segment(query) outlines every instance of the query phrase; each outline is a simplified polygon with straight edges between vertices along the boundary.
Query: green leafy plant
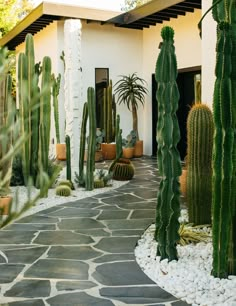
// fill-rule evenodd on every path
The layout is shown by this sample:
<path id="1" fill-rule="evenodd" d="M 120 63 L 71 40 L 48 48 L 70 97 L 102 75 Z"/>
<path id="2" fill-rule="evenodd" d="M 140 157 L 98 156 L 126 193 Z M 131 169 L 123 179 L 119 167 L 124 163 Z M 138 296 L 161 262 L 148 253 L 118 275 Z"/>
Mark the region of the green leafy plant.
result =
<path id="1" fill-rule="evenodd" d="M 126 148 L 132 148 L 134 147 L 136 143 L 137 135 L 136 131 L 132 130 L 134 131 L 129 132 L 131 133 L 127 135 L 126 139 L 122 139 L 122 146 Z"/>
<path id="2" fill-rule="evenodd" d="M 118 95 L 116 104 L 117 103 L 119 104 L 124 103 L 132 113 L 133 123 L 133 129 L 136 133 L 137 140 L 139 140 L 138 125 L 138 118 L 137 111 L 139 103 L 143 105 L 144 105 L 145 100 L 145 96 L 148 92 L 147 88 L 144 86 L 146 86 L 146 82 L 143 78 L 138 77 L 136 73 L 131 74 L 133 75 L 127 75 L 129 76 L 122 75 L 120 80 L 118 80 L 114 86 L 115 87 L 114 92 L 114 93 Z"/>

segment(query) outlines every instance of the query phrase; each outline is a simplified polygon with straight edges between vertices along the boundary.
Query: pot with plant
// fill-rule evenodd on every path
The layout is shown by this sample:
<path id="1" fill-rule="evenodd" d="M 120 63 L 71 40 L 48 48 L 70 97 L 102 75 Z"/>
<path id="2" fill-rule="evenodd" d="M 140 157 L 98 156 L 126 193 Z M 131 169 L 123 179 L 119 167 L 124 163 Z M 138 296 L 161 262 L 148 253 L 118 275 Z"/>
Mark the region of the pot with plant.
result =
<path id="1" fill-rule="evenodd" d="M 56 156 L 57 160 L 66 160 L 66 144 L 60 142 L 60 138 L 59 119 L 59 104 L 58 97 L 60 89 L 61 75 L 60 73 L 57 78 L 56 78 L 54 74 L 52 74 L 52 95 L 53 99 L 54 115 L 55 130 L 56 136 Z"/>
<path id="2" fill-rule="evenodd" d="M 134 154 L 134 147 L 136 143 L 136 131 L 131 131 L 129 135 L 127 135 L 126 139 L 122 139 L 123 154 L 123 158 L 127 158 L 128 159 L 133 158 Z"/>
<path id="3" fill-rule="evenodd" d="M 132 113 L 133 123 L 133 129 L 136 133 L 137 140 L 134 149 L 134 157 L 141 157 L 143 154 L 143 141 L 139 139 L 138 124 L 138 116 L 137 111 L 139 103 L 144 104 L 145 100 L 145 96 L 148 91 L 146 87 L 145 88 L 146 82 L 143 78 L 138 77 L 136 73 L 132 73 L 134 74 L 128 76 L 122 75 L 120 80 L 116 82 L 114 92 L 118 95 L 117 100 L 118 104 L 124 103 Z"/>
<path id="4" fill-rule="evenodd" d="M 114 99 L 114 95 L 112 93 L 112 82 L 110 79 L 109 85 L 108 87 L 104 89 L 103 102 L 103 117 L 102 128 L 104 132 L 104 143 L 101 144 L 101 148 L 103 155 L 103 159 L 107 160 L 111 160 L 115 159 L 116 155 L 116 145 L 114 141 L 115 141 L 115 131 L 116 109 L 116 104 Z"/>

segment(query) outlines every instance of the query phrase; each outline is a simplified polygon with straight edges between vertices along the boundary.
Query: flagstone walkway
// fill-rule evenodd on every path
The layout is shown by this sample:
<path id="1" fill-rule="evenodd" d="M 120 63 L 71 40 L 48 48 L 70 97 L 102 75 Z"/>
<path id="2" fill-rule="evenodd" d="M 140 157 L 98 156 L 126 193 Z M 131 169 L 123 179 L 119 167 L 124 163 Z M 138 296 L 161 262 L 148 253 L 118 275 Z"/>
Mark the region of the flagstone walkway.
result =
<path id="1" fill-rule="evenodd" d="M 137 241 L 147 226 L 153 222 L 155 217 L 156 195 L 159 182 L 155 159 L 147 158 L 133 161 L 136 169 L 135 177 L 127 184 L 115 190 L 92 197 L 60 205 L 21 219 L 0 231 L 0 305 L 33 306 L 114 306 L 132 305 L 161 306 L 180 306 L 189 305 L 174 297 L 160 288 L 143 273 L 135 261 L 134 250 Z"/>

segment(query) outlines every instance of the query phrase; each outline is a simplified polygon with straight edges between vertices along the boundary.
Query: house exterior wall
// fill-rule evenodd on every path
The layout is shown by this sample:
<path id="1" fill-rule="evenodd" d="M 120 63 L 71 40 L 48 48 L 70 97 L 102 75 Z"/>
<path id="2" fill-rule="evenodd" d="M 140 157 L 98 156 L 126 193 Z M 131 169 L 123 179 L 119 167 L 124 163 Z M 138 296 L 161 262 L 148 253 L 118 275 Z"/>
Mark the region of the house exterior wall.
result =
<path id="1" fill-rule="evenodd" d="M 114 86 L 120 75 L 127 75 L 136 72 L 140 76 L 142 76 L 142 31 L 119 28 L 112 25 L 101 25 L 98 23 L 90 23 L 82 22 L 82 58 L 83 80 L 83 96 L 86 101 L 86 91 L 88 86 L 95 86 L 95 68 L 109 68 L 109 77 L 112 81 Z M 125 105 L 117 105 L 117 114 L 121 114 L 121 119 L 120 124 L 123 131 L 122 135 L 125 138 L 132 129 L 132 114 Z M 140 120 L 139 128 L 140 132 L 140 137 L 143 138 L 144 121 Z M 139 109 L 138 114 L 141 119 L 142 116 L 142 109 Z"/>
<path id="2" fill-rule="evenodd" d="M 216 57 L 216 54 L 215 50 L 216 46 L 216 23 L 213 19 L 211 10 L 204 18 L 202 24 L 202 82 L 202 101 L 207 104 L 211 109 L 212 107 L 215 76 L 214 73 Z M 212 3 L 212 0 L 203 0 L 202 3 L 202 14 L 207 11 L 207 9 L 211 7 Z"/>
<path id="3" fill-rule="evenodd" d="M 188 13 L 184 16 L 180 16 L 176 19 L 172 19 L 161 24 L 158 24 L 143 31 L 143 78 L 147 81 L 149 94 L 148 94 L 140 122 L 142 119 L 144 128 L 143 132 L 143 136 L 145 140 L 144 147 L 145 145 L 145 154 L 150 155 L 152 154 L 152 80 L 152 75 L 155 71 L 156 62 L 159 52 L 159 44 L 162 40 L 160 35 L 162 27 L 167 25 L 173 27 L 175 34 L 174 41 L 175 39 L 175 47 L 178 69 L 187 68 L 197 66 L 201 66 L 201 41 L 197 25 L 201 17 L 201 10 L 195 10 L 194 13 Z"/>

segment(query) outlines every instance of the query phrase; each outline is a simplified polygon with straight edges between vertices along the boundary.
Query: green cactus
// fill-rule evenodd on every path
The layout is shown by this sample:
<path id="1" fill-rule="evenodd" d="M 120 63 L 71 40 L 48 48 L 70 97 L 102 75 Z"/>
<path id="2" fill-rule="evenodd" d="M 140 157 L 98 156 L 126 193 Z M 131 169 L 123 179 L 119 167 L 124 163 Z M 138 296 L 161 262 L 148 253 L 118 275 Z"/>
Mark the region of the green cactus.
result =
<path id="1" fill-rule="evenodd" d="M 54 73 L 52 76 L 52 94 L 53 98 L 54 116 L 55 125 L 56 139 L 57 143 L 60 143 L 60 137 L 59 120 L 59 107 L 58 102 L 59 104 L 58 97 L 60 91 L 61 75 L 60 73 L 59 73 L 57 78 L 56 79 Z"/>
<path id="2" fill-rule="evenodd" d="M 119 181 L 123 181 L 130 180 L 133 178 L 134 174 L 134 167 L 131 161 L 126 159 L 120 158 L 119 158 L 112 168 L 113 175 L 112 178 Z"/>
<path id="3" fill-rule="evenodd" d="M 29 136 L 23 147 L 22 154 L 22 160 L 24 179 L 25 184 L 27 185 L 31 177 L 36 186 L 41 184 L 41 171 L 48 172 L 48 159 L 50 136 L 50 118 L 51 106 L 50 102 L 51 98 L 51 61 L 49 57 L 44 57 L 43 62 L 42 71 L 39 64 L 35 64 L 33 35 L 27 33 L 26 40 L 26 46 L 25 53 L 20 53 L 18 63 L 19 104 L 21 121 L 21 132 Z M 41 74 L 41 93 L 38 85 L 39 77 L 40 72 Z"/>
<path id="4" fill-rule="evenodd" d="M 105 141 L 106 143 L 110 143 L 114 141 L 115 137 L 115 123 L 114 119 L 116 114 L 116 104 L 114 100 L 114 97 L 112 93 L 112 82 L 111 79 L 107 88 L 104 88 L 103 103 L 103 128 L 105 135 Z"/>
<path id="5" fill-rule="evenodd" d="M 58 186 L 63 185 L 65 185 L 71 188 L 69 189 L 72 189 L 73 185 L 71 181 L 69 180 L 63 180 L 58 182 Z"/>
<path id="6" fill-rule="evenodd" d="M 105 183 L 104 183 L 103 179 L 95 179 L 94 182 L 94 188 L 104 188 L 105 187 Z"/>
<path id="7" fill-rule="evenodd" d="M 94 88 L 90 87 L 89 87 L 87 91 L 88 108 L 89 128 L 88 143 L 86 171 L 86 180 L 85 184 L 86 190 L 93 190 L 94 186 L 94 179 L 95 161 L 96 141 L 96 116 L 95 111 L 96 107 L 95 102 L 95 97 Z"/>
<path id="8" fill-rule="evenodd" d="M 215 70 L 216 78 L 214 92 L 213 110 L 214 115 L 215 133 L 213 151 L 213 230 L 213 275 L 222 278 L 227 277 L 228 273 L 228 260 L 229 256 L 228 252 L 229 248 L 232 226 L 232 219 L 235 215 L 235 199 L 231 196 L 235 193 L 231 192 L 236 188 L 233 184 L 233 173 L 234 169 L 233 152 L 235 141 L 234 129 L 235 127 L 233 120 L 232 112 L 235 107 L 232 97 L 232 83 L 231 79 L 232 67 L 232 62 L 231 58 L 232 50 L 232 43 L 229 23 L 223 22 L 219 22 L 217 31 L 218 33 L 216 66 Z"/>
<path id="9" fill-rule="evenodd" d="M 50 136 L 51 108 L 51 61 L 50 57 L 45 56 L 43 59 L 42 72 L 41 88 L 40 107 L 40 138 L 39 155 L 41 158 L 41 162 L 42 168 L 45 173 L 48 173 L 49 146 L 50 144 Z"/>
<path id="10" fill-rule="evenodd" d="M 85 177 L 84 172 L 84 160 L 86 141 L 86 128 L 88 116 L 88 105 L 87 101 L 84 105 L 83 110 L 82 121 L 80 139 L 80 144 L 79 163 L 79 168 L 78 183 L 81 187 L 82 186 L 85 184 L 84 177 Z"/>
<path id="11" fill-rule="evenodd" d="M 60 185 L 56 187 L 56 195 L 60 196 L 64 196 L 67 197 L 71 195 L 71 188 L 69 186 L 65 185 Z"/>
<path id="12" fill-rule="evenodd" d="M 187 201 L 189 208 L 189 222 L 196 225 L 207 224 L 211 224 L 211 212 L 212 190 L 212 163 L 213 129 L 213 118 L 211 110 L 206 105 L 198 103 L 192 107 L 189 113 L 187 121 L 187 145 L 188 149 L 187 154 Z"/>
<path id="13" fill-rule="evenodd" d="M 116 158 L 120 158 L 122 155 L 122 130 L 120 128 L 120 115 L 117 115 L 116 122 Z"/>
<path id="14" fill-rule="evenodd" d="M 66 145 L 66 176 L 67 180 L 71 182 L 71 155 L 70 140 L 70 136 L 66 135 L 65 139 Z"/>
<path id="15" fill-rule="evenodd" d="M 13 108 L 11 95 L 12 85 L 12 79 L 10 75 L 2 74 L 0 80 L 0 131 L 2 132 L 10 122 L 12 125 L 13 123 L 10 117 L 11 116 L 10 112 L 13 112 Z M 0 164 L 0 180 L 4 180 L 2 187 L 1 185 L 0 195 L 3 195 L 9 191 L 10 180 L 11 178 L 12 156 L 9 157 L 5 162 Z M 8 154 L 12 145 L 13 137 L 11 130 L 8 130 L 5 136 L 0 138 L 0 160 Z"/>
<path id="16" fill-rule="evenodd" d="M 161 259 L 176 260 L 177 256 L 176 244 L 179 239 L 179 223 L 178 219 L 180 214 L 180 198 L 179 177 L 181 173 L 180 157 L 177 148 L 177 144 L 180 138 L 180 134 L 176 112 L 178 107 L 179 93 L 176 82 L 177 74 L 177 65 L 174 44 L 174 30 L 167 26 L 162 29 L 161 34 L 163 41 L 160 53 L 157 60 L 155 76 L 157 83 L 158 116 L 157 131 L 158 153 L 158 164 L 160 173 L 162 177 L 157 201 L 156 224 L 156 231 L 155 235 L 158 242 L 158 253 L 161 257 Z"/>

